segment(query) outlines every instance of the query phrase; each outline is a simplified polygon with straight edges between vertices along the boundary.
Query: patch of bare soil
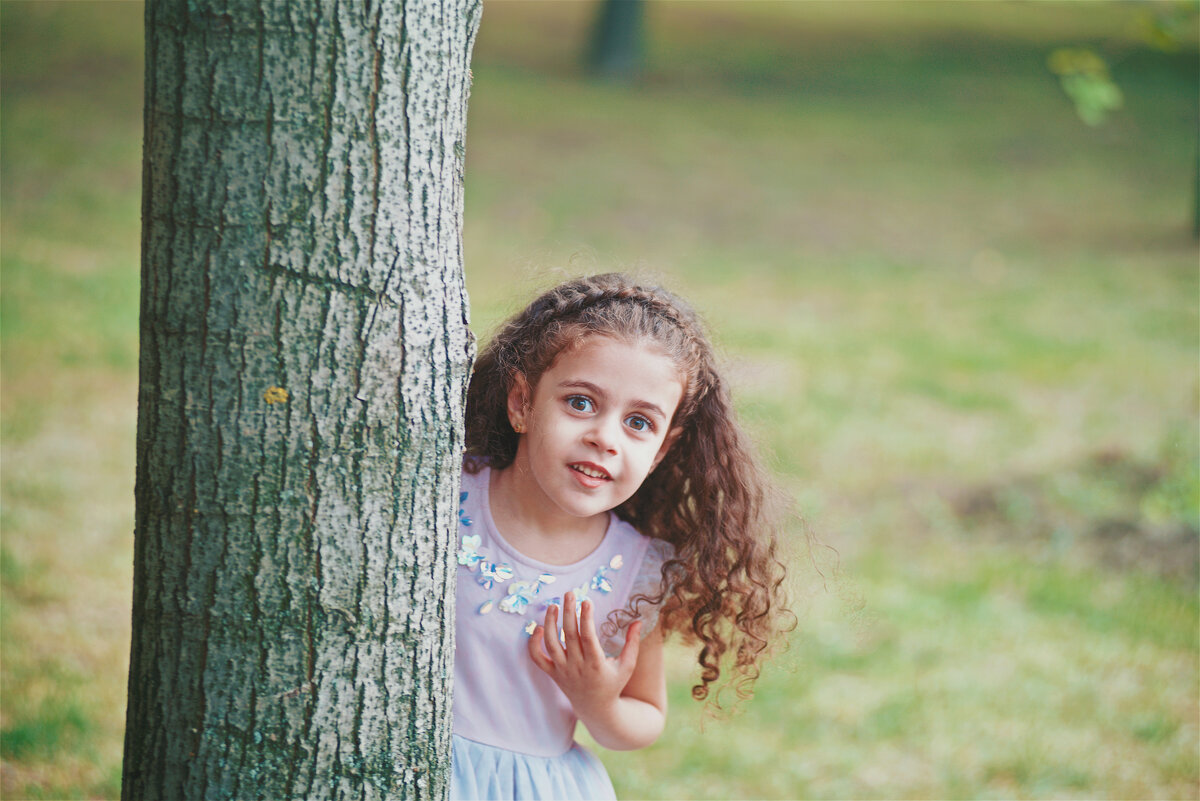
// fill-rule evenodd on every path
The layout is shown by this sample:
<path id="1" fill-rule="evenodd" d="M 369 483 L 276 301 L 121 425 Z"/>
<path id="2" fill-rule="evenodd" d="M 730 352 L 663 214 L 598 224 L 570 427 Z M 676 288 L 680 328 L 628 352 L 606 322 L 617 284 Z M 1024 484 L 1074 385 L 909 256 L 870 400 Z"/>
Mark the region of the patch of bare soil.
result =
<path id="1" fill-rule="evenodd" d="M 1167 465 L 1140 461 L 1126 453 L 1106 451 L 1091 456 L 1081 464 L 1052 475 L 1023 475 L 942 493 L 963 527 L 971 532 L 1081 554 L 1113 569 L 1140 570 L 1194 585 L 1200 583 L 1200 531 L 1197 527 L 1193 488 L 1195 476 Z"/>

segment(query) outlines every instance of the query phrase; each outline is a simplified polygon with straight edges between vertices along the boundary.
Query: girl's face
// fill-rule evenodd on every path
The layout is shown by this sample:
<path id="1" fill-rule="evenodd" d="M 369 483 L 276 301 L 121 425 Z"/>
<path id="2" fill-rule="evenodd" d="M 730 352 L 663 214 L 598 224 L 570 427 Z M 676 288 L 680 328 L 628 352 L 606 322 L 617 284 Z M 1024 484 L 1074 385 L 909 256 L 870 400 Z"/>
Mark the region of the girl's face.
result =
<path id="1" fill-rule="evenodd" d="M 630 497 L 665 454 L 674 436 L 669 427 L 684 390 L 676 365 L 659 351 L 641 344 L 629 344 L 597 334 L 560 353 L 532 390 L 520 377 L 508 395 L 509 420 L 524 432 L 520 437 L 514 467 L 533 478 L 531 489 L 545 497 L 541 499 L 572 517 L 590 517 L 616 507 Z"/>

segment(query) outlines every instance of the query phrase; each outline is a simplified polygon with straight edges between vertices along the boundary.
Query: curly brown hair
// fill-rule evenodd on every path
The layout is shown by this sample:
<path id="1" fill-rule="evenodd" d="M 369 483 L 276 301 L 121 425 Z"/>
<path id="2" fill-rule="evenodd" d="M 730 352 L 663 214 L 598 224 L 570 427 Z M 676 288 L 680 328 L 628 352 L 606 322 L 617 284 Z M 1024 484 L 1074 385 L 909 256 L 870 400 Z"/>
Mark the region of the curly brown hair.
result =
<path id="1" fill-rule="evenodd" d="M 732 662 L 731 686 L 744 698 L 759 674 L 759 665 L 775 639 L 793 619 L 783 594 L 784 568 L 778 554 L 777 496 L 735 417 L 728 389 L 717 371 L 714 353 L 696 313 L 684 301 L 661 287 L 640 285 L 623 274 L 603 274 L 565 282 L 545 292 L 500 328 L 476 362 L 466 397 L 466 469 L 476 472 L 485 465 L 501 471 L 513 463 L 519 442 L 507 415 L 506 398 L 517 375 L 534 387 L 559 354 L 594 334 L 659 348 L 678 366 L 686 387 L 670 427 L 678 432 L 665 457 L 630 498 L 613 511 L 645 535 L 667 541 L 675 548 L 675 556 L 664 563 L 662 589 L 656 596 L 638 595 L 619 614 L 626 623 L 642 604 L 661 605 L 659 619 L 665 633 L 680 633 L 687 642 L 699 645 L 700 683 L 692 688 L 693 698 L 704 700 L 727 660 Z"/>

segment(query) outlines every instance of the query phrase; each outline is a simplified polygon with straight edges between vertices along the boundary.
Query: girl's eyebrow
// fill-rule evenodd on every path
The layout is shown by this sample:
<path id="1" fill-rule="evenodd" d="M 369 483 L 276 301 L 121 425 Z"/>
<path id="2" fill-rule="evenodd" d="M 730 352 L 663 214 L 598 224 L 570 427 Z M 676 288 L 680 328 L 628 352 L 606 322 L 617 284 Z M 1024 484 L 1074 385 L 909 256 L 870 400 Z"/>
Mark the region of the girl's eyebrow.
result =
<path id="1" fill-rule="evenodd" d="M 560 382 L 559 387 L 565 389 L 583 389 L 602 399 L 607 398 L 607 394 L 600 386 L 585 380 L 577 379 Z M 658 405 L 647 401 L 635 400 L 631 405 L 665 420 L 667 416 Z"/>

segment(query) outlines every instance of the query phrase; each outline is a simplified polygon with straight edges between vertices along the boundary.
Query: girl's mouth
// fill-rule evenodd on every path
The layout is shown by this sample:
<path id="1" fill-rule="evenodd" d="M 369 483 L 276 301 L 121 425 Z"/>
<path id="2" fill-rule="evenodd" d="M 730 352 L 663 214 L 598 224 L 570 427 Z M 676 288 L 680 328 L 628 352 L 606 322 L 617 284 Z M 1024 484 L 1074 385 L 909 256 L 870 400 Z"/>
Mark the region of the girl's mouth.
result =
<path id="1" fill-rule="evenodd" d="M 611 480 L 611 476 L 603 469 L 593 465 L 580 463 L 568 465 L 573 470 L 585 476 L 599 480 Z"/>

